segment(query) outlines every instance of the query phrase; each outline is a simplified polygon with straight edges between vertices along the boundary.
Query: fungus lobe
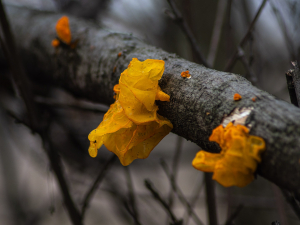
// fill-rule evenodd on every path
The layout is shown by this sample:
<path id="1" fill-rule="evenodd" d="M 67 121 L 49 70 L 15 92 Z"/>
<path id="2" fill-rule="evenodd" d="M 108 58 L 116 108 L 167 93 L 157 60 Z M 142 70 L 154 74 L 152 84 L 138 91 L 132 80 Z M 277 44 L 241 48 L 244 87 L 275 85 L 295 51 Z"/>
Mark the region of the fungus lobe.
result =
<path id="1" fill-rule="evenodd" d="M 197 169 L 206 172 L 213 172 L 213 179 L 226 187 L 233 186 L 243 187 L 253 181 L 254 177 L 253 173 L 254 173 L 257 167 L 257 163 L 261 162 L 261 154 L 265 149 L 265 143 L 263 139 L 259 137 L 250 135 L 248 128 L 242 125 L 235 125 L 231 122 L 225 128 L 221 125 L 214 129 L 212 134 L 209 139 L 211 141 L 217 142 L 222 149 L 220 153 L 210 153 L 202 150 L 197 153 L 192 163 L 192 165 Z"/>
<path id="2" fill-rule="evenodd" d="M 103 120 L 97 128 L 90 133 L 88 137 L 90 141 L 89 153 L 91 157 L 96 157 L 99 149 L 103 143 L 108 150 L 116 154 L 119 158 L 122 165 L 127 166 L 135 159 L 140 158 L 147 158 L 155 146 L 170 132 L 173 127 L 169 120 L 157 114 L 158 107 L 155 103 L 155 100 L 165 101 L 169 101 L 170 96 L 163 92 L 158 85 L 158 80 L 162 77 L 164 69 L 164 61 L 160 60 L 148 59 L 141 63 L 137 58 L 133 58 L 128 67 L 121 75 L 118 84 L 114 86 L 115 98 L 116 102 L 111 105 L 109 110 L 104 116 Z"/>
<path id="3" fill-rule="evenodd" d="M 56 28 L 56 32 L 59 39 L 66 44 L 71 44 L 71 31 L 69 25 L 69 20 L 67 16 L 63 16 L 57 21 Z"/>

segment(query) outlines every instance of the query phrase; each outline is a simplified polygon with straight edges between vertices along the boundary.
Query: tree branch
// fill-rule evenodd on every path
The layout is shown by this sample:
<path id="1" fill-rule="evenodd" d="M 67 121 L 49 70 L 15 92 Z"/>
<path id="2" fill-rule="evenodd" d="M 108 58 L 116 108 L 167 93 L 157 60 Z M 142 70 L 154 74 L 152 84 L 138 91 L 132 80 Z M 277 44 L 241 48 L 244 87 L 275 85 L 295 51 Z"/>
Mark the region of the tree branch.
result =
<path id="1" fill-rule="evenodd" d="M 253 108 L 246 122 L 251 125 L 250 134 L 262 137 L 266 143 L 266 150 L 262 156 L 262 162 L 258 168 L 258 174 L 286 189 L 295 193 L 298 198 L 300 197 L 300 168 L 299 164 L 300 156 L 300 109 L 286 102 L 277 99 L 271 95 L 252 86 L 249 81 L 238 75 L 216 71 L 180 58 L 174 54 L 170 54 L 157 48 L 145 44 L 138 39 L 128 35 L 101 29 L 93 23 L 70 17 L 72 36 L 80 42 L 75 50 L 64 48 L 54 49 L 51 45 L 51 41 L 55 36 L 55 24 L 61 15 L 35 11 L 13 7 L 7 7 L 9 16 L 19 45 L 27 69 L 35 82 L 50 84 L 61 87 L 69 91 L 75 96 L 110 105 L 113 101 L 113 86 L 118 83 L 120 73 L 125 70 L 133 57 L 142 60 L 150 58 L 155 59 L 161 59 L 165 61 L 165 69 L 164 74 L 159 84 L 163 91 L 171 96 L 171 102 L 156 102 L 159 106 L 159 114 L 168 118 L 174 126 L 172 132 L 198 144 L 201 148 L 211 152 L 218 152 L 221 148 L 215 143 L 207 140 L 215 127 L 236 108 Z M 193 79 L 184 79 L 179 74 L 188 68 Z M 237 102 L 233 101 L 233 93 L 238 93 L 242 96 L 242 100 Z M 255 103 L 251 100 L 254 96 L 258 97 Z M 121 57 L 117 56 L 120 51 L 124 52 Z"/>

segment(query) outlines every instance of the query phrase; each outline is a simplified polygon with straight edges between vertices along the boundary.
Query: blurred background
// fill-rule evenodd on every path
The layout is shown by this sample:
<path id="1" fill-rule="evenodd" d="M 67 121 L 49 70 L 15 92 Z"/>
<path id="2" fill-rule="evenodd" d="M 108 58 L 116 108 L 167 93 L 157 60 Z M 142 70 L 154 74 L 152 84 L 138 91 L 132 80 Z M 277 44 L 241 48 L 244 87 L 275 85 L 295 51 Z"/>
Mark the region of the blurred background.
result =
<path id="1" fill-rule="evenodd" d="M 300 224 L 299 220 L 278 187 L 259 176 L 256 181 L 244 188 L 225 188 L 213 181 L 214 192 L 208 202 L 204 174 L 190 165 L 200 147 L 172 133 L 160 142 L 147 159 L 134 161 L 130 166 L 124 167 L 116 160 L 111 162 L 86 211 L 85 224 L 109 225 L 120 224 L 139 224 L 132 217 L 138 218 L 140 224 L 170 224 L 170 217 L 160 202 L 156 200 L 145 186 L 144 180 L 149 179 L 157 191 L 168 204 L 178 220 L 183 218 L 183 224 L 199 224 L 189 211 L 185 203 L 187 201 L 203 224 L 219 224 L 268 225 L 277 220 L 283 225 Z M 11 82 L 9 69 L 1 56 L 0 64 L 0 224 L 8 225 L 33 224 L 71 224 L 62 200 L 61 193 L 46 155 L 43 150 L 43 144 L 40 137 L 7 113 L 8 108 L 21 116 L 25 109 L 13 82 Z M 125 33 L 131 33 L 147 43 L 176 54 L 188 60 L 197 62 L 197 58 L 185 33 L 172 18 L 174 15 L 167 0 L 4 0 L 4 4 L 14 5 L 46 11 L 61 12 L 99 23 L 103 28 Z M 247 78 L 256 86 L 285 101 L 290 102 L 286 82 L 285 73 L 292 68 L 291 61 L 299 60 L 300 44 L 300 2 L 296 0 L 268 0 L 264 6 L 252 32 L 240 51 L 238 60 L 231 71 Z M 105 164 L 113 155 L 102 146 L 96 159 L 92 159 L 88 154 L 89 142 L 87 138 L 89 132 L 99 125 L 108 106 L 76 99 L 66 92 L 57 88 L 50 88 L 47 93 L 47 98 L 56 99 L 55 104 L 43 104 L 44 96 L 36 96 L 36 101 L 47 114 L 50 122 L 49 131 L 52 146 L 59 152 L 71 195 L 80 209 L 85 195 L 89 190 Z M 245 35 L 263 0 L 176 0 L 176 4 L 195 36 L 204 57 L 214 69 L 224 71 L 230 58 Z M 177 192 L 172 191 L 169 178 L 164 171 L 161 160 L 166 163 L 174 175 Z M 215 208 L 217 220 L 209 223 L 208 208 L 213 206 L 211 200 L 216 202 Z M 234 214 L 234 222 L 228 219 Z M 63 107 L 67 102 L 71 107 Z"/>

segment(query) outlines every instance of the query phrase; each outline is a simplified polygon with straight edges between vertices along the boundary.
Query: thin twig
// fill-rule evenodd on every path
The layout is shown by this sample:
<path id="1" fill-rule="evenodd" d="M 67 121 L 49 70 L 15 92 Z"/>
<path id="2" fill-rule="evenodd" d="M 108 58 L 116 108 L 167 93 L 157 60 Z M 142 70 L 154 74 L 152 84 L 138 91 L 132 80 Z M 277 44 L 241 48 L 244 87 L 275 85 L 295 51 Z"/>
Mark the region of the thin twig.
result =
<path id="1" fill-rule="evenodd" d="M 298 202 L 296 200 L 293 194 L 284 189 L 281 188 L 282 193 L 284 196 L 286 200 L 290 205 L 292 208 L 294 212 L 300 221 L 300 206 Z"/>
<path id="2" fill-rule="evenodd" d="M 81 214 L 82 218 L 84 218 L 86 210 L 92 198 L 99 186 L 101 182 L 105 176 L 108 170 L 113 163 L 116 159 L 117 158 L 115 154 L 113 154 L 106 162 L 102 168 L 100 172 L 90 188 L 85 195 L 82 205 Z"/>
<path id="3" fill-rule="evenodd" d="M 176 148 L 175 151 L 172 163 L 172 171 L 175 181 L 177 177 L 177 175 L 178 168 L 181 152 L 182 150 L 183 138 L 179 136 L 177 136 Z M 169 195 L 168 201 L 169 203 L 169 207 L 172 208 L 173 202 L 173 189 L 171 188 Z"/>
<path id="4" fill-rule="evenodd" d="M 39 129 L 39 125 L 37 121 L 37 116 L 38 116 L 35 105 L 33 101 L 33 95 L 30 88 L 30 83 L 25 74 L 15 43 L 14 39 L 2 2 L 2 0 L 0 0 L 0 24 L 2 29 L 3 39 L 1 44 L 3 45 L 4 52 L 9 63 L 12 73 L 15 82 L 18 88 L 27 108 L 29 119 L 31 125 L 31 129 L 35 131 L 35 130 Z"/>
<path id="5" fill-rule="evenodd" d="M 136 225 L 141 225 L 140 221 L 138 219 L 135 214 L 130 208 L 128 202 L 125 200 L 123 200 L 123 202 L 124 206 L 127 211 L 131 216 L 133 218 Z"/>
<path id="6" fill-rule="evenodd" d="M 215 190 L 215 185 L 213 180 L 212 179 L 212 174 L 210 173 L 204 173 L 205 181 L 206 201 L 208 212 L 209 224 L 212 225 L 216 225 L 218 224 L 217 211 L 216 203 Z"/>
<path id="7" fill-rule="evenodd" d="M 293 61 L 292 64 L 294 67 L 293 73 L 292 73 L 294 88 L 295 86 L 295 91 L 297 98 L 298 105 L 300 105 L 300 70 L 298 64 L 298 62 L 297 61 Z"/>
<path id="8" fill-rule="evenodd" d="M 246 44 L 248 40 L 251 36 L 251 34 L 258 19 L 265 5 L 268 0 L 263 0 L 263 1 L 256 14 L 254 18 L 249 26 L 249 27 L 245 35 L 239 44 L 235 52 L 229 60 L 224 70 L 224 71 L 229 72 L 233 69 L 233 67 L 235 64 L 238 58 L 239 48 L 243 48 L 245 44 Z"/>
<path id="9" fill-rule="evenodd" d="M 196 214 L 188 201 L 187 201 L 182 192 L 175 182 L 173 175 L 171 174 L 167 165 L 165 161 L 162 159 L 160 163 L 163 168 L 164 171 L 169 179 L 171 185 L 173 189 L 173 190 L 177 195 L 182 204 L 186 207 L 188 211 L 191 215 L 193 219 L 196 224 L 203 225 L 203 223 L 200 219 Z"/>
<path id="10" fill-rule="evenodd" d="M 160 202 L 169 215 L 174 225 L 177 224 L 182 224 L 182 221 L 177 219 L 175 215 L 170 208 L 166 202 L 162 198 L 158 192 L 153 186 L 152 182 L 148 179 L 145 179 L 145 184 L 146 188 L 150 191 L 153 197 L 159 202 Z"/>
<path id="11" fill-rule="evenodd" d="M 236 209 L 227 220 L 225 223 L 225 225 L 232 225 L 235 219 L 239 214 L 241 210 L 242 210 L 244 206 L 241 204 L 236 208 Z"/>
<path id="12" fill-rule="evenodd" d="M 53 147 L 48 134 L 45 132 L 41 134 L 40 134 L 42 138 L 44 147 L 48 156 L 51 166 L 58 181 L 64 200 L 64 202 L 69 213 L 69 215 L 74 225 L 82 225 L 82 218 L 70 194 L 68 185 L 62 170 L 61 165 L 62 164 L 59 156 L 54 147 Z"/>
<path id="13" fill-rule="evenodd" d="M 238 58 L 240 58 L 243 64 L 246 71 L 246 75 L 245 77 L 254 84 L 255 82 L 256 84 L 256 79 L 252 70 L 250 64 L 246 58 L 244 51 L 241 47 L 238 47 Z"/>
<path id="14" fill-rule="evenodd" d="M 132 216 L 134 217 L 135 221 L 139 221 L 139 216 L 137 208 L 136 203 L 135 195 L 132 181 L 129 169 L 129 167 L 124 167 L 125 171 L 126 178 L 127 182 L 129 198 L 129 202 L 132 209 Z"/>
<path id="15" fill-rule="evenodd" d="M 209 52 L 207 58 L 207 63 L 213 67 L 216 56 L 220 38 L 222 29 L 223 21 L 226 10 L 227 0 L 219 0 L 218 2 L 216 16 L 214 26 L 210 43 Z"/>
<path id="16" fill-rule="evenodd" d="M 281 194 L 280 189 L 277 185 L 271 183 L 272 189 L 275 196 L 277 212 L 277 214 L 280 220 L 283 224 L 288 224 L 288 222 L 286 210 L 286 206 L 284 200 L 282 196 L 282 192 Z"/>
<path id="17" fill-rule="evenodd" d="M 294 43 L 291 38 L 289 34 L 288 35 L 288 30 L 285 22 L 283 18 L 283 16 L 274 3 L 274 1 L 270 1 L 271 7 L 272 8 L 275 15 L 277 19 L 278 23 L 281 28 L 283 32 L 282 32 L 284 36 L 285 41 L 287 48 L 291 55 L 291 57 L 293 60 L 296 59 L 297 54 L 296 53 L 295 51 L 296 47 L 292 44 Z"/>
<path id="18" fill-rule="evenodd" d="M 55 149 L 56 148 L 53 148 L 47 131 L 48 127 L 45 127 L 44 131 L 40 131 L 37 133 L 41 136 L 43 143 L 44 149 L 47 155 L 50 162 L 50 164 L 58 181 L 59 186 L 63 196 L 64 202 L 66 206 L 68 212 L 73 225 L 82 225 L 82 222 L 81 217 L 77 208 L 70 194 L 68 186 L 64 175 L 61 166 L 62 164 L 59 156 Z M 6 110 L 11 117 L 15 119 L 18 123 L 21 123 L 31 129 L 32 129 L 28 123 L 19 118 L 18 117 L 14 112 L 7 110 Z"/>
<path id="19" fill-rule="evenodd" d="M 177 177 L 177 175 L 179 162 L 182 150 L 183 142 L 183 138 L 179 136 L 177 136 L 176 148 L 175 151 L 172 163 L 172 171 L 175 181 Z"/>
<path id="20" fill-rule="evenodd" d="M 196 186 L 193 191 L 191 200 L 190 205 L 193 209 L 195 205 L 204 186 L 204 176 L 201 176 L 202 178 L 201 182 L 196 182 Z M 184 220 L 185 224 L 188 225 L 191 214 L 187 209 L 185 213 Z M 201 173 L 198 174 L 202 175 Z"/>
<path id="21" fill-rule="evenodd" d="M 173 21 L 179 25 L 187 37 L 191 45 L 194 52 L 195 52 L 196 56 L 199 61 L 199 63 L 203 64 L 206 67 L 210 67 L 204 58 L 199 46 L 193 33 L 185 20 L 182 16 L 181 12 L 180 11 L 177 7 L 174 1 L 175 0 L 167 0 L 173 12 L 171 15 L 170 12 L 166 11 L 166 13 Z"/>
<path id="22" fill-rule="evenodd" d="M 294 71 L 295 70 L 288 70 L 285 75 L 286 75 L 287 86 L 289 93 L 290 99 L 292 104 L 298 107 L 299 107 L 296 94 L 295 89 L 295 88 L 292 75 Z"/>
<path id="23" fill-rule="evenodd" d="M 67 109 L 72 109 L 86 111 L 97 113 L 106 113 L 107 111 L 108 110 L 99 109 L 104 107 L 93 107 L 87 104 L 82 103 L 76 104 L 78 103 L 75 103 L 59 102 L 53 99 L 39 96 L 34 99 L 35 102 L 41 105 L 51 106 L 51 107 Z"/>

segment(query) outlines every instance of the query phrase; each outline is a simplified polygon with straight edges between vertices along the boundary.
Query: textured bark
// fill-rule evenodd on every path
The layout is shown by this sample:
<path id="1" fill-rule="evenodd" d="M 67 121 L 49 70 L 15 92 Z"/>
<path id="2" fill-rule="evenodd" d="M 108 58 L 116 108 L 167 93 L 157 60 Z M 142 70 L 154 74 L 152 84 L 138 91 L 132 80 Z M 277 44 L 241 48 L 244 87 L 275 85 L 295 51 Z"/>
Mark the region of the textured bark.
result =
<path id="1" fill-rule="evenodd" d="M 133 57 L 141 60 L 150 59 L 161 59 L 165 61 L 165 72 L 159 83 L 163 91 L 170 95 L 171 102 L 158 102 L 160 114 L 168 118 L 174 126 L 173 132 L 197 144 L 206 150 L 213 152 L 219 151 L 218 145 L 207 140 L 213 129 L 221 123 L 224 116 L 229 115 L 235 108 L 250 107 L 254 108 L 247 120 L 252 126 L 250 134 L 262 137 L 265 141 L 267 147 L 258 170 L 258 174 L 300 196 L 300 109 L 286 102 L 277 99 L 273 96 L 252 86 L 250 82 L 239 75 L 212 70 L 180 58 L 174 54 L 170 54 L 160 49 L 148 45 L 130 35 L 118 33 L 102 29 L 98 26 L 92 23 L 74 18 L 70 18 L 73 40 L 78 38 L 79 42 L 75 50 L 64 48 L 54 49 L 51 45 L 51 41 L 55 36 L 55 24 L 61 15 L 15 8 L 7 7 L 9 18 L 27 70 L 36 82 L 47 82 L 70 91 L 75 96 L 110 105 L 113 101 L 113 86 L 118 83 L 120 73 L 126 68 Z M 193 78 L 185 79 L 180 76 L 181 71 L 189 70 Z M 242 101 L 233 101 L 234 92 L 242 95 Z M 257 97 L 256 103 L 250 99 L 255 96 Z M 116 56 L 119 52 L 123 52 L 121 57 Z"/>

